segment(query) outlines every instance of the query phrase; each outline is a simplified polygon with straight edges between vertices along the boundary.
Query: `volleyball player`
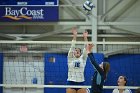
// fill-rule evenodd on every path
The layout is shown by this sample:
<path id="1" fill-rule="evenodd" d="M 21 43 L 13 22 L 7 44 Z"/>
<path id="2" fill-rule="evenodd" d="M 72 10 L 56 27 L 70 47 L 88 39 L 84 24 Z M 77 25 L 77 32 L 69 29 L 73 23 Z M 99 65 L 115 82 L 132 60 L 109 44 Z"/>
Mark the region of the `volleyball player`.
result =
<path id="1" fill-rule="evenodd" d="M 92 49 L 94 45 L 92 44 L 87 44 L 86 49 L 88 56 L 92 64 L 95 69 L 94 75 L 93 76 L 91 89 L 91 93 L 102 93 L 103 89 L 103 85 L 105 80 L 106 80 L 107 76 L 108 71 L 109 73 L 110 68 L 110 64 L 107 62 L 102 62 L 102 63 L 98 65 L 97 62 L 96 62 L 92 52 Z"/>
<path id="2" fill-rule="evenodd" d="M 124 75 L 120 76 L 119 77 L 117 82 L 118 84 L 118 86 L 122 87 L 126 86 L 127 82 L 127 80 L 126 76 L 122 76 Z M 132 93 L 130 89 L 114 89 L 112 93 Z"/>
<path id="3" fill-rule="evenodd" d="M 85 47 L 83 50 L 83 53 L 80 48 L 77 48 L 75 47 L 77 34 L 77 29 L 75 28 L 72 29 L 73 37 L 73 38 L 72 42 L 71 47 L 68 53 L 68 74 L 67 85 L 84 85 L 85 78 L 84 77 L 84 71 L 86 63 L 87 57 L 86 51 Z M 69 88 L 65 91 L 68 93 L 87 93 L 87 90 L 84 88 Z M 88 32 L 84 32 L 83 35 L 85 43 L 85 46 L 88 40 L 87 37 L 88 36 Z"/>

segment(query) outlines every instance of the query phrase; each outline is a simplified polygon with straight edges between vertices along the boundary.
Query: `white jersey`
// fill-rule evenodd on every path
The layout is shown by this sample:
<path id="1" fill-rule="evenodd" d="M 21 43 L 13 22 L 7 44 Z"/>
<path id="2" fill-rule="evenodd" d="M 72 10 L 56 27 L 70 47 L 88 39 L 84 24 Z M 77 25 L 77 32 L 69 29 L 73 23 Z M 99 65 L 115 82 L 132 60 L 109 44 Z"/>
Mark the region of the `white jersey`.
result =
<path id="1" fill-rule="evenodd" d="M 84 76 L 84 70 L 86 65 L 87 55 L 86 50 L 84 47 L 82 55 L 78 58 L 75 57 L 73 53 L 74 49 L 75 49 L 75 45 L 76 41 L 74 40 L 72 40 L 72 44 L 68 54 L 68 80 L 67 78 L 68 81 L 81 82 L 85 81 Z"/>
<path id="2" fill-rule="evenodd" d="M 125 93 L 131 93 L 133 92 L 129 89 L 126 89 L 122 92 Z M 112 93 L 119 93 L 119 90 L 118 89 L 114 89 Z"/>

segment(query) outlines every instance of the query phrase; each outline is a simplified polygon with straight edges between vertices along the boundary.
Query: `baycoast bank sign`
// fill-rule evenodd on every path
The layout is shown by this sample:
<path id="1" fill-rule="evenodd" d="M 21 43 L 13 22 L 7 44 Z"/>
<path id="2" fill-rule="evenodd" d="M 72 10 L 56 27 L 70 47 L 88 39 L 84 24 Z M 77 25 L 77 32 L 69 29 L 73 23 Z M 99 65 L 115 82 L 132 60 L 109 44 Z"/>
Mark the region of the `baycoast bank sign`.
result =
<path id="1" fill-rule="evenodd" d="M 0 6 L 0 22 L 49 22 L 58 21 L 58 6 Z"/>

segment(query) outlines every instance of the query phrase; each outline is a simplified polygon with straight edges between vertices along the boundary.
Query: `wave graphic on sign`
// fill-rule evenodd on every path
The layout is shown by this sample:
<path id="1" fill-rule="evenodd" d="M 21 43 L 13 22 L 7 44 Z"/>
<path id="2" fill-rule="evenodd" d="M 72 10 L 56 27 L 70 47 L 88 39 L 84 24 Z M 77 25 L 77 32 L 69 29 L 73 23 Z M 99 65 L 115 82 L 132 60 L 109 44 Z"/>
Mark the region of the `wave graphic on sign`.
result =
<path id="1" fill-rule="evenodd" d="M 24 16 L 26 15 L 22 15 L 18 17 L 16 16 L 3 16 L 3 17 L 15 20 L 20 20 L 24 18 L 25 19 L 31 20 L 32 18 L 33 17 Z"/>
<path id="2" fill-rule="evenodd" d="M 15 16 L 14 17 L 12 16 L 2 16 L 4 17 L 15 20 L 19 20 L 23 18 L 19 18 Z"/>
<path id="3" fill-rule="evenodd" d="M 18 17 L 22 18 L 31 20 L 32 18 L 33 17 L 24 16 L 26 15 L 22 15 Z"/>

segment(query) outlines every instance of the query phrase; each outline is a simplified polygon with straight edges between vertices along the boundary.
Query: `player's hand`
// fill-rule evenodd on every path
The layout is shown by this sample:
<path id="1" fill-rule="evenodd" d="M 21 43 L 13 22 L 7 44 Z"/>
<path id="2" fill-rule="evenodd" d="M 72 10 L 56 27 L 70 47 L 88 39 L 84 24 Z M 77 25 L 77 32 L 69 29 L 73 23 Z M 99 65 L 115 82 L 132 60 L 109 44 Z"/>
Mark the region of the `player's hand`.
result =
<path id="1" fill-rule="evenodd" d="M 87 44 L 86 49 L 87 53 L 91 53 L 94 46 L 94 44 Z"/>
<path id="2" fill-rule="evenodd" d="M 72 27 L 72 32 L 74 36 L 77 36 L 77 28 L 75 26 L 73 29 Z"/>
<path id="3" fill-rule="evenodd" d="M 86 30 L 83 34 L 83 37 L 86 38 L 87 38 L 88 34 L 88 32 Z"/>

